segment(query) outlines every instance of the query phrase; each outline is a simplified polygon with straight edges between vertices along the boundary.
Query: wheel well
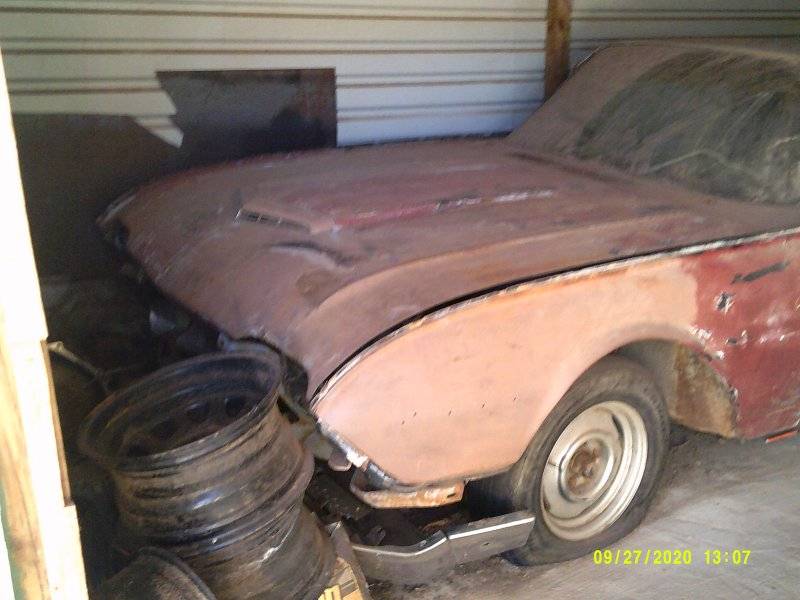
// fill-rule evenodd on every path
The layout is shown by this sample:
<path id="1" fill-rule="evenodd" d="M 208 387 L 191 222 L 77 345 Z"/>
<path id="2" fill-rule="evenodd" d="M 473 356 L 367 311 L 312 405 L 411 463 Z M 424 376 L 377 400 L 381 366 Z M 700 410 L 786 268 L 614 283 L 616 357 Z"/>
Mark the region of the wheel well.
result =
<path id="1" fill-rule="evenodd" d="M 641 364 L 651 372 L 664 396 L 670 416 L 675 422 L 694 430 L 711 433 L 727 437 L 736 437 L 737 408 L 736 392 L 709 364 L 703 355 L 688 347 L 677 342 L 661 340 L 649 340 L 631 343 L 618 349 L 615 353 Z"/>

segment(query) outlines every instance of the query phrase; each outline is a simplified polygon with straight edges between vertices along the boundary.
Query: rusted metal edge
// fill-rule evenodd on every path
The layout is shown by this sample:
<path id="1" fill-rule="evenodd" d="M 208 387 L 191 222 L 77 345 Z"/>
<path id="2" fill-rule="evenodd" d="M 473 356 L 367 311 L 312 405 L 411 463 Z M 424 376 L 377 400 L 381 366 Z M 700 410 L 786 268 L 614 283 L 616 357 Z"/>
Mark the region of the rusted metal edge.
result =
<path id="1" fill-rule="evenodd" d="M 775 434 L 766 438 L 764 443 L 768 444 L 789 439 L 798 435 L 800 432 L 796 426 L 794 428 Z"/>
<path id="2" fill-rule="evenodd" d="M 350 490 L 355 496 L 368 505 L 378 509 L 417 508 L 424 508 L 437 507 L 462 501 L 465 484 L 461 481 L 435 486 L 426 486 L 413 489 L 371 489 L 364 473 L 356 470 L 350 484 Z"/>
<path id="3" fill-rule="evenodd" d="M 672 250 L 662 251 L 574 269 L 565 272 L 542 276 L 527 281 L 512 283 L 505 287 L 478 294 L 423 315 L 377 338 L 355 353 L 321 384 L 311 398 L 309 405 L 312 414 L 314 409 L 340 380 L 366 358 L 396 338 L 422 326 L 426 323 L 444 318 L 454 312 L 473 305 L 490 301 L 496 297 L 522 293 L 534 287 L 554 282 L 569 281 L 605 273 L 623 270 L 635 265 L 645 264 L 668 258 L 696 255 L 715 250 L 734 247 L 752 243 L 769 241 L 800 233 L 800 226 L 781 230 L 692 245 Z M 369 457 L 336 432 L 320 423 L 321 432 L 343 450 L 350 461 L 357 467 L 364 469 L 369 465 Z M 386 480 L 392 480 L 391 474 L 386 473 Z"/>

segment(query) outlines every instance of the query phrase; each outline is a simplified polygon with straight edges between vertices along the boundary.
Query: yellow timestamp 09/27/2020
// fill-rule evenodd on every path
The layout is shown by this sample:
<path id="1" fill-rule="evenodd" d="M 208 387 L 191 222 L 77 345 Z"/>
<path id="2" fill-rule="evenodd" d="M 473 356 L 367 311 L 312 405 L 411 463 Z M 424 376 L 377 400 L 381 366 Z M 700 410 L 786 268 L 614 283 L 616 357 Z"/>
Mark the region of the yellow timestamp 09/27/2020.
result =
<path id="1" fill-rule="evenodd" d="M 593 552 L 593 562 L 597 565 L 663 565 L 686 566 L 691 565 L 696 561 L 695 552 L 691 549 L 598 549 Z M 750 564 L 751 550 L 742 548 L 734 549 L 708 549 L 698 552 L 699 556 L 697 562 L 701 564 L 717 566 L 722 565 L 744 566 Z"/>

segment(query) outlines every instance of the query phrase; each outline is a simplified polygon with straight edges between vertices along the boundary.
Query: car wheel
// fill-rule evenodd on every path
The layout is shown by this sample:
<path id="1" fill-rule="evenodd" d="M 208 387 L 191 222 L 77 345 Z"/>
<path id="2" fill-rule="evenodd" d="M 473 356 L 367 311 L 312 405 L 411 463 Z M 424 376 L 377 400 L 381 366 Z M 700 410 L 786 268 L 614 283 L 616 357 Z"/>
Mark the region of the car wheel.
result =
<path id="1" fill-rule="evenodd" d="M 630 532 L 641 522 L 654 495 L 663 467 L 669 440 L 669 419 L 663 397 L 648 371 L 630 360 L 613 356 L 601 360 L 578 379 L 546 419 L 522 457 L 507 473 L 473 483 L 470 490 L 471 501 L 483 514 L 498 514 L 528 509 L 536 514 L 535 526 L 526 545 L 505 555 L 513 562 L 524 565 L 546 564 L 572 559 L 610 545 Z"/>

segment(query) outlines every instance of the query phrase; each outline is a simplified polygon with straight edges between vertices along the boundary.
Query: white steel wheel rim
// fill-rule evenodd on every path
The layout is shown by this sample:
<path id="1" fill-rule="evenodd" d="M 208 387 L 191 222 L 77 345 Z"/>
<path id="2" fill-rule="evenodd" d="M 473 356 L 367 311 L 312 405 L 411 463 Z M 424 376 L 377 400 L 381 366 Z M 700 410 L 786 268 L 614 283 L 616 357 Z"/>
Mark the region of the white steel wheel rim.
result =
<path id="1" fill-rule="evenodd" d="M 553 534 L 565 540 L 578 541 L 593 537 L 613 524 L 627 509 L 639 488 L 647 463 L 647 429 L 639 411 L 623 401 L 610 400 L 593 405 L 576 416 L 561 433 L 549 454 L 541 479 L 540 506 L 542 519 Z"/>

